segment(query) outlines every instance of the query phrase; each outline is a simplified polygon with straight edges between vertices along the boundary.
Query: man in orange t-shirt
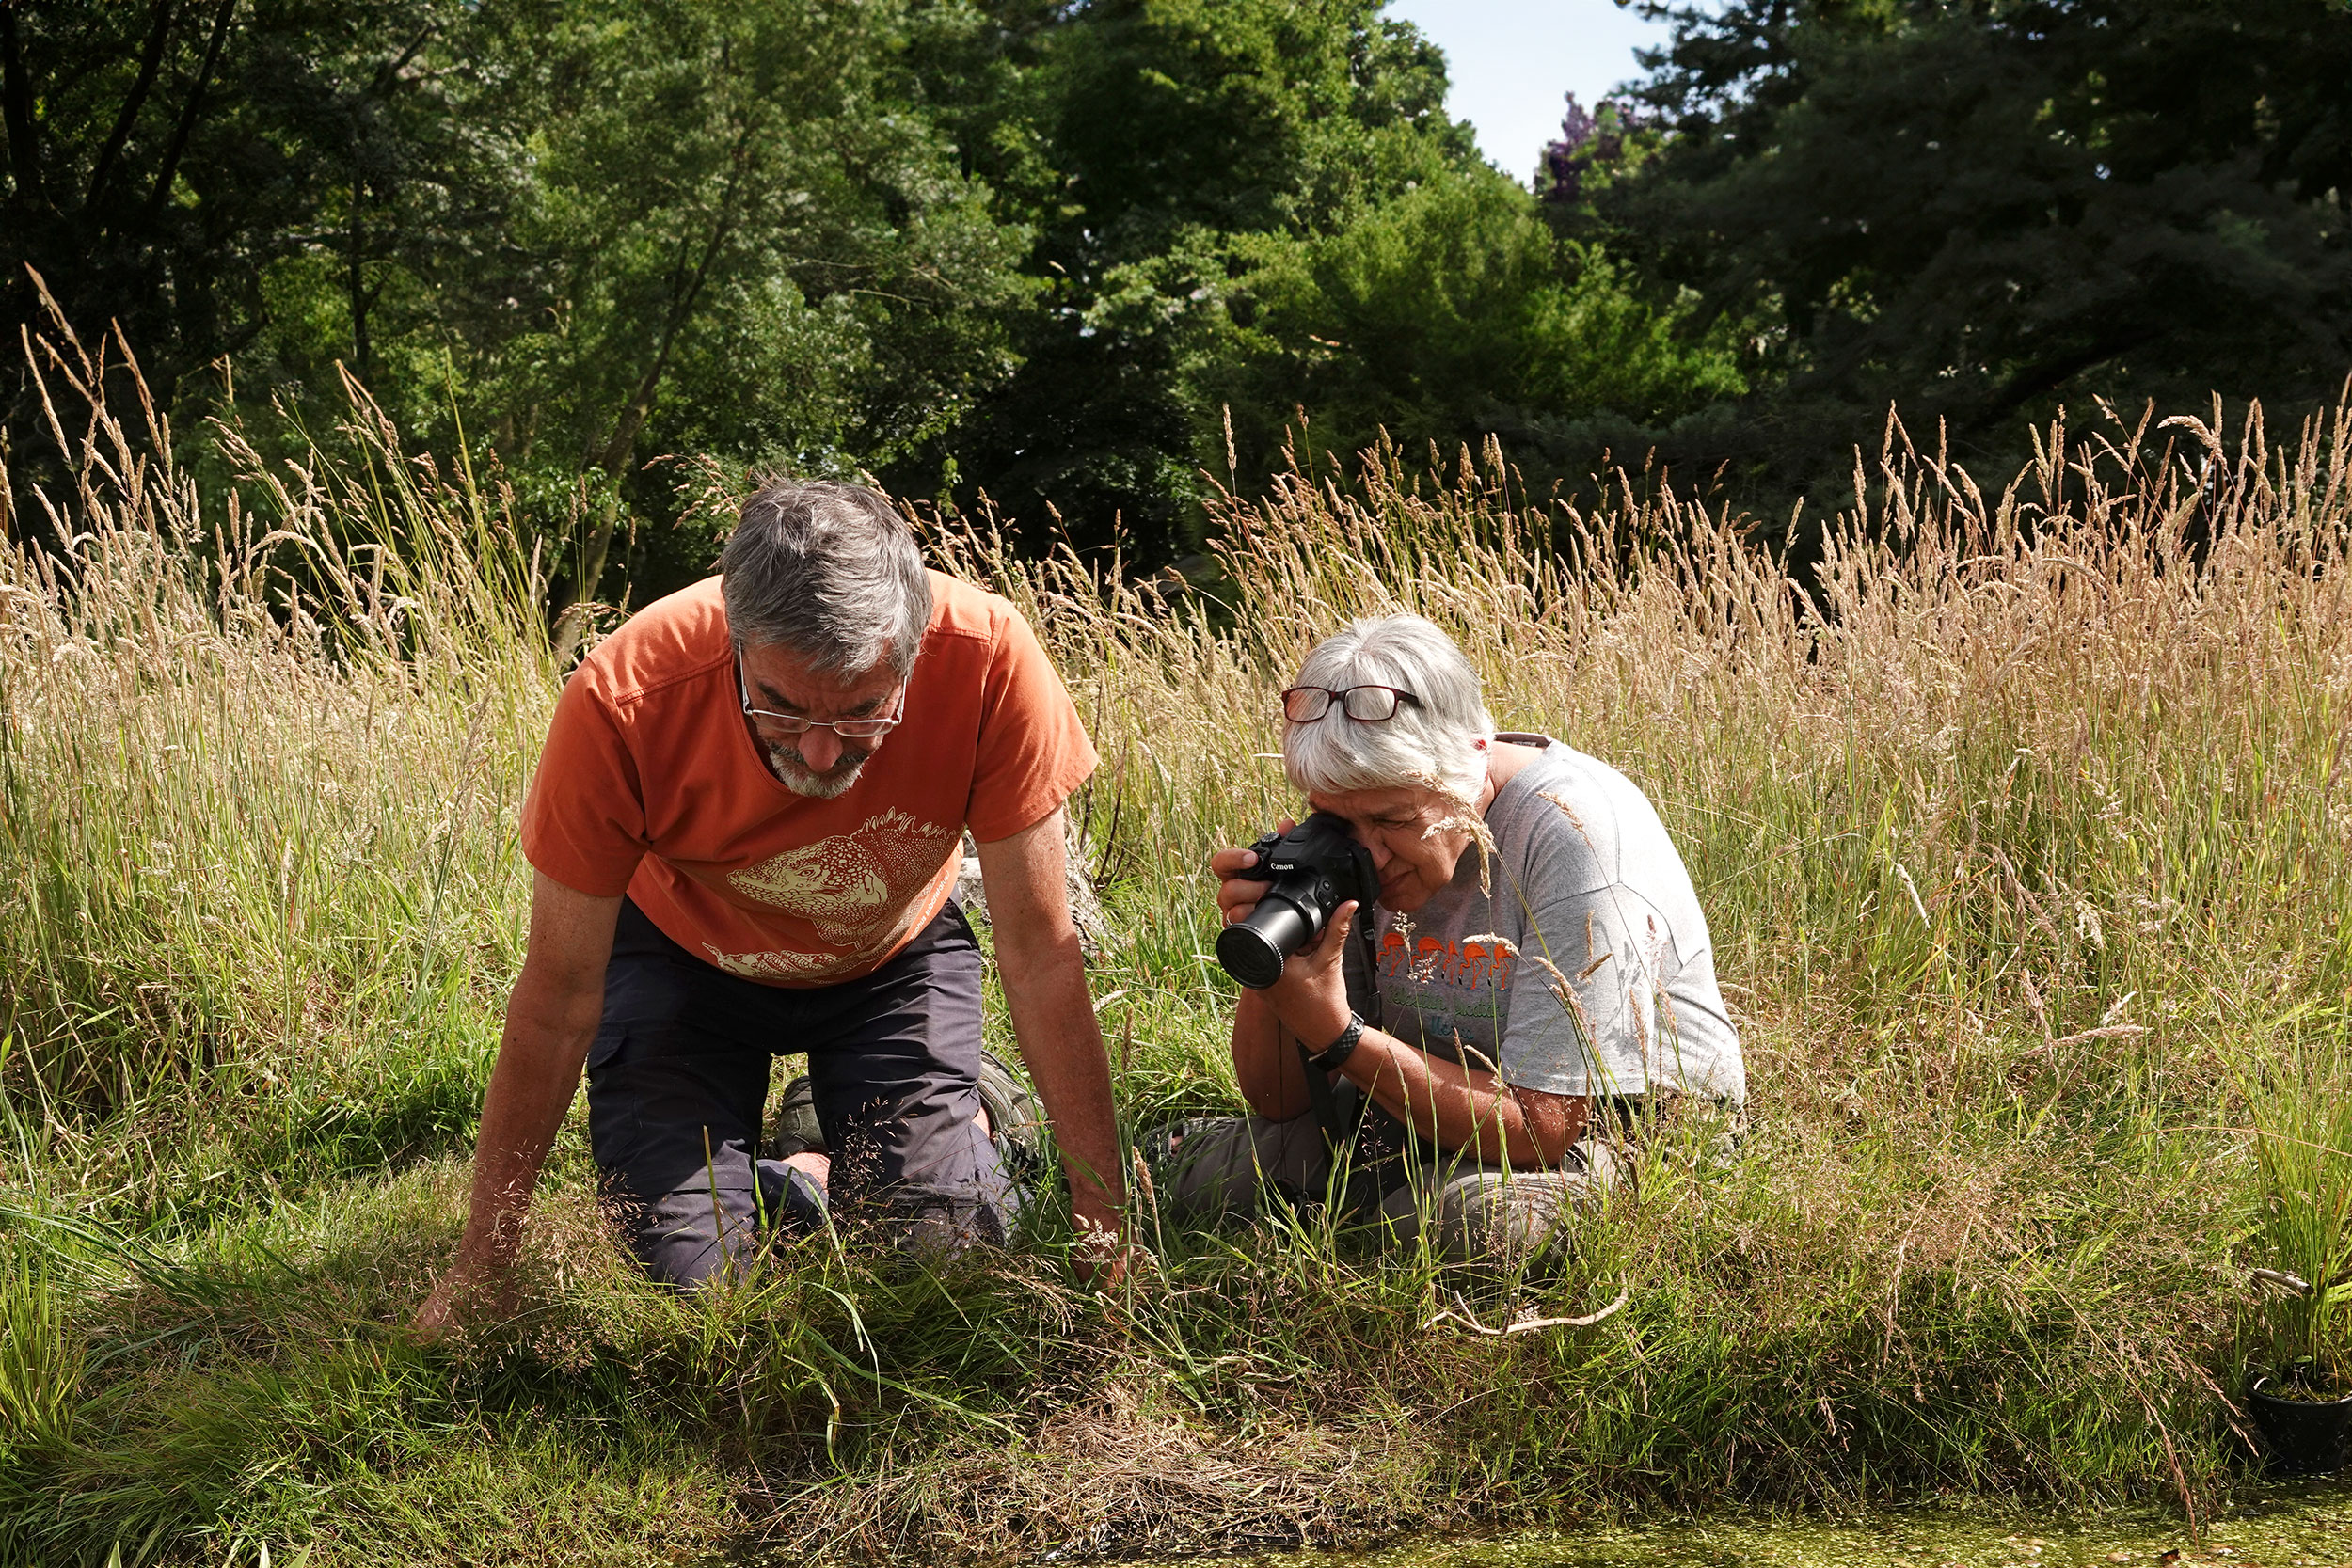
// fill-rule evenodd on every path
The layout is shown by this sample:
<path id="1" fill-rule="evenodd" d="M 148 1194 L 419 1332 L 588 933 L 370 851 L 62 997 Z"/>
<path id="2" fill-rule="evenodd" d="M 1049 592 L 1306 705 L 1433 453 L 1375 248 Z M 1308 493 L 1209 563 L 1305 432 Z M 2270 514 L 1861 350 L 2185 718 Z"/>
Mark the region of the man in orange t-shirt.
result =
<path id="1" fill-rule="evenodd" d="M 923 568 L 912 532 L 883 497 L 856 485 L 774 483 L 749 499 L 715 578 L 650 605 L 592 653 L 564 687 L 520 822 L 521 846 L 536 872 L 528 946 L 484 1107 L 468 1221 L 457 1259 L 419 1314 L 420 1328 L 437 1333 L 468 1296 L 502 1293 L 530 1193 L 585 1068 L 592 1148 L 630 1245 L 653 1277 L 690 1287 L 747 1265 L 770 1236 L 863 1196 L 946 1245 L 1002 1237 L 1018 1200 L 979 1100 L 982 960 L 952 892 L 965 830 L 977 839 L 1004 991 L 1019 1048 L 1056 1129 L 1079 1224 L 1106 1242 L 1118 1235 L 1122 1195 L 1107 1067 L 1067 901 L 1062 803 L 1097 762 L 1073 705 L 1030 629 L 1008 601 Z M 772 1056 L 805 1051 L 824 1149 L 764 1159 L 759 1137 Z"/>

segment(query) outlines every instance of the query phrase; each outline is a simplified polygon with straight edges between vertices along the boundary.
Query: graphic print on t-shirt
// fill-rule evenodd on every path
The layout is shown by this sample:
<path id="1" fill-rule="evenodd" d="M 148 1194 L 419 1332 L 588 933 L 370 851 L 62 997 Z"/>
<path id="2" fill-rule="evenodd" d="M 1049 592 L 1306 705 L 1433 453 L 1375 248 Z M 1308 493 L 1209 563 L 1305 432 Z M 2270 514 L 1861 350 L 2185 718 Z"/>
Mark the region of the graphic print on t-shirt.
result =
<path id="1" fill-rule="evenodd" d="M 1497 1048 L 1500 1022 L 1504 1015 L 1516 959 L 1508 942 L 1496 939 L 1457 942 L 1423 935 L 1408 949 L 1406 934 L 1391 928 L 1379 942 L 1377 969 L 1384 1007 L 1408 1008 L 1417 1014 L 1422 1043 L 1453 1057 L 1452 1044 L 1459 1039 L 1490 1060 Z"/>
<path id="2" fill-rule="evenodd" d="M 1661 1086 L 1738 1102 L 1746 1095 L 1740 1043 L 1714 974 L 1711 938 L 1687 869 L 1656 810 L 1625 775 L 1547 736 L 1506 732 L 1498 738 L 1538 753 L 1496 792 L 1485 814 L 1495 845 L 1489 867 L 1465 852 L 1451 881 L 1407 916 L 1375 909 L 1371 942 L 1347 952 L 1351 999 L 1369 988 L 1383 1012 L 1383 1031 L 1409 1044 L 1460 1060 L 1491 1055 L 1513 1085 L 1560 1095 L 1643 1095 Z"/>
<path id="3" fill-rule="evenodd" d="M 808 921 L 822 941 L 853 949 L 839 956 L 795 952 L 726 953 L 704 943 L 715 965 L 748 978 L 806 978 L 866 962 L 893 942 L 915 896 L 937 873 L 958 831 L 894 809 L 873 816 L 849 833 L 829 836 L 728 874 L 727 882 L 747 896 Z"/>

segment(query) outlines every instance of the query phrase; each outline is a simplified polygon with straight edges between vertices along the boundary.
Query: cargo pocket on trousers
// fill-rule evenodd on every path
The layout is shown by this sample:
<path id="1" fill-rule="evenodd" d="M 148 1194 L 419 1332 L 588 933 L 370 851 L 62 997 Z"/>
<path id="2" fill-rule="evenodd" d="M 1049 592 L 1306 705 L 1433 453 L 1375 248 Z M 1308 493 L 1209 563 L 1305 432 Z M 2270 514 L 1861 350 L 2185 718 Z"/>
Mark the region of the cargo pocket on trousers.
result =
<path id="1" fill-rule="evenodd" d="M 600 1027 L 584 1062 L 584 1071 L 593 1074 L 614 1065 L 621 1055 L 628 1032 L 626 1025 Z"/>

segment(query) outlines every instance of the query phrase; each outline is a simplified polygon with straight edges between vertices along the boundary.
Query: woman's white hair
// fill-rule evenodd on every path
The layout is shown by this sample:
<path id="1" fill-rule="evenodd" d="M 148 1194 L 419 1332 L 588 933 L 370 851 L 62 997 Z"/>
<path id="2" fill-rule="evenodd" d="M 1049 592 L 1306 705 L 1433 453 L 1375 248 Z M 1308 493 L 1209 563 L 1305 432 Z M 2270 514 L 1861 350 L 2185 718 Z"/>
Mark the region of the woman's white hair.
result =
<path id="1" fill-rule="evenodd" d="M 1337 697 L 1319 720 L 1284 724 L 1283 753 L 1286 774 L 1294 786 L 1307 794 L 1408 787 L 1432 788 L 1467 802 L 1475 800 L 1482 786 L 1495 726 L 1483 700 L 1479 678 L 1454 642 L 1438 627 L 1419 615 L 1402 613 L 1358 621 L 1316 645 L 1303 662 L 1293 685 L 1340 691 L 1359 685 L 1386 686 L 1411 694 L 1388 721 L 1365 722 L 1347 718 Z"/>

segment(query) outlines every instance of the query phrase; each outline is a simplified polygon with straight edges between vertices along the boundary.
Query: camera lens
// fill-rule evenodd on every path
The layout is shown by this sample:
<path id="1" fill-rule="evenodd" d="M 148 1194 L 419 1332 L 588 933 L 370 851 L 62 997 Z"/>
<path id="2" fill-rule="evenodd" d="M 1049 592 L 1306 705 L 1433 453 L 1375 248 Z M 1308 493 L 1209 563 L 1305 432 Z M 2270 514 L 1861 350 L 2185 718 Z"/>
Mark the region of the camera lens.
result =
<path id="1" fill-rule="evenodd" d="M 1224 927 L 1215 943 L 1217 960 L 1239 983 L 1250 989 L 1266 989 L 1279 978 L 1286 957 L 1309 940 L 1314 929 L 1301 911 L 1286 901 L 1270 897 L 1259 903 L 1244 921 Z"/>

